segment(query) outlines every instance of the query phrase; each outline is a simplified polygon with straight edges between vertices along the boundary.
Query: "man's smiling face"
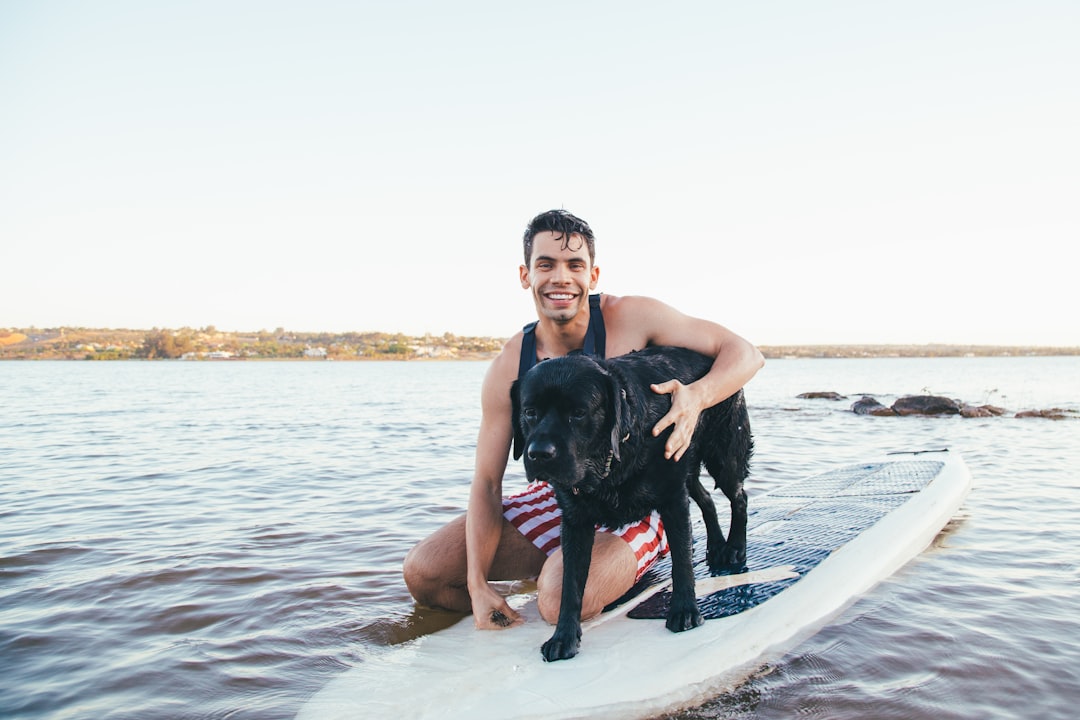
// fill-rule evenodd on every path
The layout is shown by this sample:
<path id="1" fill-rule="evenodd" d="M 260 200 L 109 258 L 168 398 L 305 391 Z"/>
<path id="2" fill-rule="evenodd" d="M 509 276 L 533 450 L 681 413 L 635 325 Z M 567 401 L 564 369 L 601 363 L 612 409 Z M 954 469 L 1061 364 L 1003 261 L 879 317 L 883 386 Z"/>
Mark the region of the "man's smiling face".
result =
<path id="1" fill-rule="evenodd" d="M 567 238 L 561 233 L 545 231 L 535 234 L 529 268 L 521 265 L 520 274 L 523 288 L 531 289 L 538 315 L 563 323 L 571 321 L 587 303 L 589 291 L 596 287 L 600 269 L 591 264 L 585 239 L 576 233 Z"/>

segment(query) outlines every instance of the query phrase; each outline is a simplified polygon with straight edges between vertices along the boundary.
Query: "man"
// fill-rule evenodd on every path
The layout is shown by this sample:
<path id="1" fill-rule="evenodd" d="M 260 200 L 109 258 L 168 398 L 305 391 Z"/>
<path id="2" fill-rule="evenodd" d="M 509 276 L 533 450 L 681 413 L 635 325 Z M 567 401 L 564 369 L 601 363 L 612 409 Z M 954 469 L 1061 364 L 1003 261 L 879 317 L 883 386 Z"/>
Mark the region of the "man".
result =
<path id="1" fill-rule="evenodd" d="M 404 577 L 412 596 L 421 604 L 472 613 L 477 629 L 494 629 L 519 624 L 523 619 L 488 582 L 537 577 L 538 605 L 542 617 L 552 624 L 557 620 L 561 593 L 562 557 L 558 547 L 558 511 L 552 491 L 542 482 L 511 498 L 502 498 L 502 482 L 512 442 L 510 387 L 516 378 L 538 361 L 579 351 L 610 358 L 653 345 L 683 346 L 716 358 L 710 373 L 688 386 L 674 380 L 652 387 L 654 392 L 672 395 L 672 407 L 653 429 L 655 436 L 672 426 L 665 455 L 677 461 L 687 448 L 701 412 L 736 393 L 765 362 L 756 347 L 720 325 L 685 315 L 650 297 L 589 295 L 599 280 L 593 232 L 586 222 L 563 210 L 553 210 L 534 217 L 524 236 L 524 264 L 519 268 L 521 285 L 532 293 L 539 320 L 510 338 L 487 372 L 481 391 L 482 414 L 468 511 L 415 546 L 405 559 Z M 627 591 L 641 574 L 667 550 L 658 513 L 650 517 L 622 528 L 598 530 L 583 603 L 582 618 L 592 617 Z"/>

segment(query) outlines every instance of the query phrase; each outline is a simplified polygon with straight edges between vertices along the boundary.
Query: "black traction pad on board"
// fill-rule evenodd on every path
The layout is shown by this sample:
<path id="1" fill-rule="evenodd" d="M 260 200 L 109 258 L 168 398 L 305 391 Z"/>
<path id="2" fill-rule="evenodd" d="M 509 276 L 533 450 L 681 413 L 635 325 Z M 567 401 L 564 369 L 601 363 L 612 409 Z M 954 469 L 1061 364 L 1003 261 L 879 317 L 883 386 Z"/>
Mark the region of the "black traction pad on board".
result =
<path id="1" fill-rule="evenodd" d="M 747 563 L 740 573 L 790 565 L 800 577 L 727 588 L 698 599 L 698 605 L 705 619 L 714 619 L 734 615 L 760 604 L 792 585 L 837 549 L 869 528 L 924 488 L 938 474 L 945 463 L 926 460 L 904 460 L 849 466 L 785 485 L 755 500 L 751 498 L 748 516 Z M 611 609 L 628 601 L 644 590 L 671 577 L 669 555 L 652 567 Z M 670 604 L 671 593 L 664 590 L 629 611 L 628 616 L 637 619 L 664 619 Z M 695 523 L 694 558 L 696 578 L 710 577 L 705 555 L 706 537 L 699 518 Z"/>

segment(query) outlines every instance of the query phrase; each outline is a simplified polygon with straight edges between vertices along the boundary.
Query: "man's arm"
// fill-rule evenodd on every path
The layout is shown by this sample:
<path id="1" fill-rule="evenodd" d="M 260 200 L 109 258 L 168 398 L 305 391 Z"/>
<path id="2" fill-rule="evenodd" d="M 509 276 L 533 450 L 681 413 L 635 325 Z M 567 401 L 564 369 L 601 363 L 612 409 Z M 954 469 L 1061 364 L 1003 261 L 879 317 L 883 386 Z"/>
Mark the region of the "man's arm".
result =
<path id="1" fill-rule="evenodd" d="M 653 434 L 658 435 L 670 426 L 674 426 L 665 448 L 666 457 L 679 460 L 688 447 L 701 412 L 723 401 L 741 389 L 764 364 L 764 358 L 756 347 L 730 330 L 716 323 L 686 315 L 659 301 L 643 297 L 625 297 L 619 299 L 619 317 L 631 317 L 644 334 L 644 345 L 668 345 L 685 347 L 715 358 L 712 368 L 704 377 L 686 386 L 676 380 L 652 386 L 654 392 L 672 395 L 672 408 L 654 427 Z"/>
<path id="2" fill-rule="evenodd" d="M 514 625 L 522 623 L 522 619 L 488 583 L 488 576 L 500 541 L 503 525 L 502 502 L 502 483 L 512 440 L 510 386 L 517 372 L 516 355 L 504 351 L 493 363 L 484 380 L 481 396 L 482 416 L 476 451 L 475 470 L 471 488 L 466 520 L 467 582 L 475 625 L 479 629 L 497 629 L 509 625 L 491 620 L 496 610 Z"/>
<path id="3" fill-rule="evenodd" d="M 651 386 L 654 392 L 672 395 L 672 406 L 668 413 L 654 426 L 653 433 L 656 437 L 669 426 L 675 426 L 665 445 L 665 457 L 678 461 L 689 447 L 700 413 L 706 409 L 722 402 L 740 390 L 764 364 L 764 358 L 757 348 L 737 335 L 732 334 L 718 353 L 709 373 L 693 383 L 685 385 L 674 379 L 664 383 Z"/>

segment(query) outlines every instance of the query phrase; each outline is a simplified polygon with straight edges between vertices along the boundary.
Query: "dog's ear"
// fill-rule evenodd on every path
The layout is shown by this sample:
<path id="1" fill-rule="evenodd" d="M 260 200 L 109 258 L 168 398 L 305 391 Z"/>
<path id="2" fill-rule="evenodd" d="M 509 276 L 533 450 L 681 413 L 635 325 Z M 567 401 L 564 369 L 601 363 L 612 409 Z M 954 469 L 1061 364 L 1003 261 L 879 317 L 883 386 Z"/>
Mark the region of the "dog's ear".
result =
<path id="1" fill-rule="evenodd" d="M 519 381 L 515 380 L 512 384 L 510 392 L 512 405 L 512 410 L 511 419 L 513 430 L 513 456 L 514 460 L 519 460 L 524 451 L 525 440 L 523 431 L 520 420 L 520 396 Z"/>
<path id="2" fill-rule="evenodd" d="M 615 461 L 621 460 L 620 453 L 620 447 L 628 432 L 626 424 L 631 416 L 629 409 L 626 392 L 611 374 L 604 372 L 607 386 L 609 418 L 612 424 L 610 439 L 612 456 Z"/>

